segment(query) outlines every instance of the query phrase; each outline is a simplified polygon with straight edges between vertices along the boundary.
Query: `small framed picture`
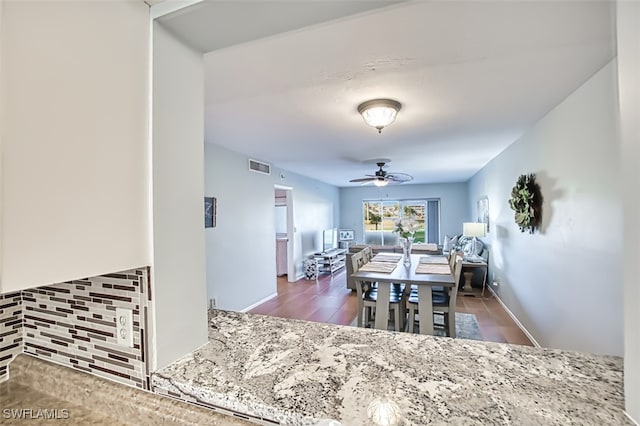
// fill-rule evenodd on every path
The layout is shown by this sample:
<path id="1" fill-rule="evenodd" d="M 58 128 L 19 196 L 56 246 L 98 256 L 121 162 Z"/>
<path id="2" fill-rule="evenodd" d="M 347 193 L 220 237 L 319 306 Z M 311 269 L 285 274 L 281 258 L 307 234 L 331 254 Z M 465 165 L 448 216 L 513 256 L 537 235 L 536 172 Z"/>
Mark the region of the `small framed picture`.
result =
<path id="1" fill-rule="evenodd" d="M 477 222 L 484 223 L 486 224 L 486 232 L 489 233 L 490 231 L 489 208 L 489 201 L 486 195 L 477 201 Z"/>
<path id="2" fill-rule="evenodd" d="M 339 232 L 339 240 L 342 241 L 350 241 L 354 240 L 354 230 L 346 229 L 340 229 Z"/>
<path id="3" fill-rule="evenodd" d="M 205 222 L 205 228 L 211 228 L 216 226 L 216 219 L 217 201 L 215 197 L 204 197 L 204 206 L 205 216 L 204 214 Z"/>

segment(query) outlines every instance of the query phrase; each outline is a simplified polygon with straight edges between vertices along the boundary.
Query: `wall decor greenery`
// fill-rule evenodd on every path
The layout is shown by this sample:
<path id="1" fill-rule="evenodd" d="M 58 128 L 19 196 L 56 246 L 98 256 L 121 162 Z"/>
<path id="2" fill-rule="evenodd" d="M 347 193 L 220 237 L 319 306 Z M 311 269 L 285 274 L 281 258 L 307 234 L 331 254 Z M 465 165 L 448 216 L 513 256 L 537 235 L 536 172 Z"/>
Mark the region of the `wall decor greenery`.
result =
<path id="1" fill-rule="evenodd" d="M 511 209 L 515 211 L 515 221 L 522 233 L 526 231 L 532 233 L 541 225 L 543 199 L 540 188 L 535 179 L 535 174 L 523 174 L 518 177 L 516 184 L 512 190 L 509 202 Z"/>

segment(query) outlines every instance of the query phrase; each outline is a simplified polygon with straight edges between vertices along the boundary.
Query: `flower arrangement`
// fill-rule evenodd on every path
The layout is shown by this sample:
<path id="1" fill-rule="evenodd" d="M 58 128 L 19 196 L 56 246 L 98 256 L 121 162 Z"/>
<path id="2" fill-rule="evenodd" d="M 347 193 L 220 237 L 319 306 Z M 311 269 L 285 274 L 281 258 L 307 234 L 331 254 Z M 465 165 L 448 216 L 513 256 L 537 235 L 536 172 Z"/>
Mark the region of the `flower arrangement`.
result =
<path id="1" fill-rule="evenodd" d="M 418 222 L 412 217 L 408 217 L 400 220 L 395 223 L 395 228 L 393 232 L 398 233 L 400 237 L 406 238 L 413 237 L 415 233 L 420 227 Z"/>

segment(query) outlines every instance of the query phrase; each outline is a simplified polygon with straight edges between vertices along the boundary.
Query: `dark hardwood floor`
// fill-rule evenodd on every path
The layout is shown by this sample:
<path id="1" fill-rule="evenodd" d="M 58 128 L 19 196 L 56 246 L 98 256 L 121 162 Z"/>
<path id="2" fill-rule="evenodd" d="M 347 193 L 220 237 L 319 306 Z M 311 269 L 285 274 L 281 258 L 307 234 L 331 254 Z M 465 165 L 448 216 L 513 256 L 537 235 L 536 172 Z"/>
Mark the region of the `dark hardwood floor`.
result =
<path id="1" fill-rule="evenodd" d="M 277 296 L 254 308 L 248 312 L 279 317 L 345 325 L 351 324 L 356 317 L 357 311 L 357 300 L 356 293 L 346 288 L 346 272 L 342 270 L 332 276 L 328 274 L 323 274 L 315 281 L 300 280 L 293 283 L 287 282 L 287 277 L 278 277 L 277 284 Z M 458 294 L 457 303 L 457 311 L 476 314 L 483 340 L 533 346 L 529 340 L 487 289 L 484 299 L 478 292 L 475 297 Z"/>

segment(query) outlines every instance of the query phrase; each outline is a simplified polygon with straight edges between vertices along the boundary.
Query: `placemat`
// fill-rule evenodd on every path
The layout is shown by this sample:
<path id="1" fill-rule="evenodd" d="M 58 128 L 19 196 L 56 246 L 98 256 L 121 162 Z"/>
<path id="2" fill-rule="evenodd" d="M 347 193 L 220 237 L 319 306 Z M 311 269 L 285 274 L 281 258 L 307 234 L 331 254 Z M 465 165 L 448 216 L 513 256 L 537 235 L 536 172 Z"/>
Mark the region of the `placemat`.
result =
<path id="1" fill-rule="evenodd" d="M 402 257 L 402 255 L 396 254 L 381 254 L 379 253 L 371 259 L 372 261 L 381 262 L 396 263 L 400 261 Z"/>
<path id="2" fill-rule="evenodd" d="M 377 262 L 371 261 L 362 266 L 359 270 L 369 272 L 374 272 L 391 273 L 397 267 L 397 263 L 381 262 Z"/>
<path id="3" fill-rule="evenodd" d="M 449 265 L 436 264 L 420 263 L 416 268 L 415 274 L 451 274 L 451 271 Z"/>
<path id="4" fill-rule="evenodd" d="M 431 243 L 414 243 L 413 246 L 414 249 L 419 250 L 434 251 L 438 251 L 438 247 L 437 244 Z"/>
<path id="5" fill-rule="evenodd" d="M 419 263 L 423 264 L 447 264 L 448 266 L 448 260 L 443 256 L 422 256 L 420 259 Z"/>

